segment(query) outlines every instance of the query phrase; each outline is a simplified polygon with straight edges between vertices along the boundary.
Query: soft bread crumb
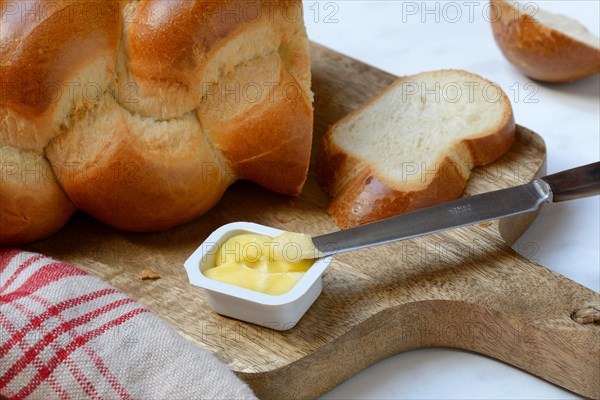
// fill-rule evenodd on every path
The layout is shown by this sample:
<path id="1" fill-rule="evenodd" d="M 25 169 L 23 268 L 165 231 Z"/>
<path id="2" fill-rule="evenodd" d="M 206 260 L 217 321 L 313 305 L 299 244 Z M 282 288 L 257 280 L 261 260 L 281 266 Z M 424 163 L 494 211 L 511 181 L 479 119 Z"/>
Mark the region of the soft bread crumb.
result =
<path id="1" fill-rule="evenodd" d="M 427 174 L 439 165 L 444 156 L 449 155 L 454 158 L 464 175 L 469 174 L 469 160 L 461 159 L 462 154 L 455 154 L 452 148 L 458 142 L 488 135 L 502 125 L 505 119 L 505 110 L 510 107 L 509 100 L 498 86 L 478 76 L 464 71 L 445 70 L 424 73 L 401 79 L 388 91 L 371 103 L 369 107 L 339 122 L 332 130 L 330 140 L 344 152 L 369 164 L 386 184 L 404 189 L 407 185 L 421 187 L 429 186 L 430 180 Z"/>

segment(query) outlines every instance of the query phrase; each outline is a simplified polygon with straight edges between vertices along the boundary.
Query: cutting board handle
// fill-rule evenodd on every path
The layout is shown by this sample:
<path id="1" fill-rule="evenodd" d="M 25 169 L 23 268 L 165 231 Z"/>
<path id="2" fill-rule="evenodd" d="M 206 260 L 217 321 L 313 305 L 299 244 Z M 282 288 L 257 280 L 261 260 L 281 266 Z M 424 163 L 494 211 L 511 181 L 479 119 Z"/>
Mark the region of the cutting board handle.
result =
<path id="1" fill-rule="evenodd" d="M 507 247 L 503 249 L 497 259 L 498 266 L 505 262 L 514 267 L 515 277 L 506 276 L 502 281 L 479 282 L 482 290 L 491 293 L 479 299 L 436 300 L 417 301 L 381 319 L 401 318 L 395 325 L 404 338 L 412 334 L 421 340 L 400 350 L 421 347 L 447 347 L 463 349 L 489 356 L 520 368 L 559 386 L 583 396 L 596 399 L 600 397 L 600 295 L 526 259 Z"/>
<path id="2" fill-rule="evenodd" d="M 522 257 L 507 245 L 501 245 L 490 259 L 475 259 L 456 267 L 436 272 L 440 286 L 435 290 L 418 289 L 429 284 L 434 277 L 421 275 L 406 284 L 405 288 L 411 288 L 413 294 L 428 294 L 429 298 L 421 297 L 396 305 L 386 304 L 371 316 L 353 326 L 349 331 L 325 344 L 317 350 L 288 365 L 261 373 L 236 372 L 249 384 L 260 398 L 278 398 L 286 394 L 304 398 L 316 397 L 376 362 L 392 355 L 413 349 L 439 347 L 462 349 L 491 357 L 517 367 L 552 383 L 585 397 L 600 398 L 600 295 Z M 302 323 L 288 334 L 297 341 L 307 341 L 312 337 L 314 326 L 303 327 Z M 452 281 L 458 271 L 472 269 L 485 270 L 483 276 L 489 275 L 489 279 L 476 278 L 470 281 L 463 274 L 454 285 Z M 389 293 L 389 282 L 371 288 L 380 303 L 388 295 L 395 299 L 396 287 Z M 325 326 L 321 326 L 317 337 L 326 337 L 329 333 Z M 297 379 L 300 370 L 304 379 Z"/>

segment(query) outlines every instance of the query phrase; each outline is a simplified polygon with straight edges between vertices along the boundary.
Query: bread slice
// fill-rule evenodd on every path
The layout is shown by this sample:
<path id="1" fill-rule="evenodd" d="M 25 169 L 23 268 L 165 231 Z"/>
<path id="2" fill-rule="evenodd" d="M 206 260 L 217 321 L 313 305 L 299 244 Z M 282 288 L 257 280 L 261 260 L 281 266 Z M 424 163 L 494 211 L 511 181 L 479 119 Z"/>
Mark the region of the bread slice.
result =
<path id="1" fill-rule="evenodd" d="M 508 2 L 504 0 L 491 0 L 490 15 L 495 39 L 506 58 L 526 75 L 536 80 L 548 82 L 566 82 L 584 78 L 600 71 L 600 38 L 592 34 L 579 22 L 566 16 L 552 13 L 536 8 L 533 3 L 515 2 Z"/>
<path id="2" fill-rule="evenodd" d="M 354 226 L 457 198 L 463 193 L 472 168 L 492 162 L 508 150 L 515 138 L 515 124 L 509 99 L 498 86 L 475 74 L 457 70 L 440 70 L 401 78 L 356 110 L 332 126 L 325 135 L 319 159 L 319 176 L 325 188 L 333 198 L 329 210 L 337 225 L 343 228 Z"/>

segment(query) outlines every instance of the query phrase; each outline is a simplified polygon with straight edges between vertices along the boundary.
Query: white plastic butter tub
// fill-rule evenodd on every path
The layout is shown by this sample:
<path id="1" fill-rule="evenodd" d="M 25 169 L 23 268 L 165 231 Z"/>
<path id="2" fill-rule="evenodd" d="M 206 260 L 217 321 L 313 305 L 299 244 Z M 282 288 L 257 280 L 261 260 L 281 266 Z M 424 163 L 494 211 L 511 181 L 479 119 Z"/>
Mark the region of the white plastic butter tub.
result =
<path id="1" fill-rule="evenodd" d="M 198 249 L 188 258 L 184 264 L 190 283 L 205 289 L 207 302 L 211 309 L 220 314 L 240 320 L 281 331 L 291 329 L 301 318 L 319 296 L 322 290 L 322 275 L 331 262 L 332 257 L 319 258 L 289 292 L 277 296 L 265 294 L 208 278 L 202 272 L 214 266 L 218 249 L 231 237 L 246 233 L 253 233 L 275 237 L 285 232 L 281 230 L 258 224 L 246 222 L 236 222 L 225 225 L 214 231 Z"/>

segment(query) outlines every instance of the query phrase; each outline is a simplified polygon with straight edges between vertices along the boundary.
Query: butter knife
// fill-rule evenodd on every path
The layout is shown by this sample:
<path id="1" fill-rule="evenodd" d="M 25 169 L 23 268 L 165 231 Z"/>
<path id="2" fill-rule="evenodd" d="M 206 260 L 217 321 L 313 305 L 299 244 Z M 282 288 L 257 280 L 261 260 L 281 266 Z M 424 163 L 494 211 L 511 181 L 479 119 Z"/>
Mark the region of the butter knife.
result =
<path id="1" fill-rule="evenodd" d="M 600 161 L 533 180 L 529 183 L 509 188 L 466 197 L 344 230 L 339 231 L 312 238 L 313 242 L 322 257 L 344 252 L 402 240 L 442 231 L 520 214 L 536 211 L 543 203 L 559 202 L 587 197 L 600 194 Z"/>

